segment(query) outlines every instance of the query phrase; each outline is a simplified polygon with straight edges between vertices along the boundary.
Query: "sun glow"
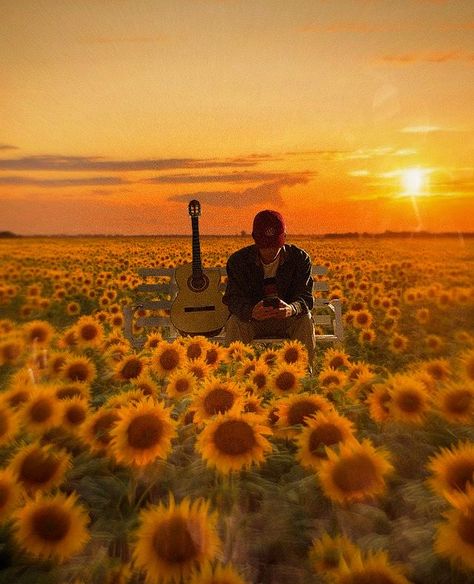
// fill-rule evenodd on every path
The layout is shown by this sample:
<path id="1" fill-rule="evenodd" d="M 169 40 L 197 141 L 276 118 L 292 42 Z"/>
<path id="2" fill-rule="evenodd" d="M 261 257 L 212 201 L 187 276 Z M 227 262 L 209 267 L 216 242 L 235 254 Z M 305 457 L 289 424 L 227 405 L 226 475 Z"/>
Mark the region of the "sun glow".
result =
<path id="1" fill-rule="evenodd" d="M 402 171 L 401 176 L 402 184 L 404 188 L 404 195 L 414 196 L 418 196 L 422 193 L 424 188 L 426 184 L 426 172 L 417 168 L 405 169 L 407 170 Z"/>

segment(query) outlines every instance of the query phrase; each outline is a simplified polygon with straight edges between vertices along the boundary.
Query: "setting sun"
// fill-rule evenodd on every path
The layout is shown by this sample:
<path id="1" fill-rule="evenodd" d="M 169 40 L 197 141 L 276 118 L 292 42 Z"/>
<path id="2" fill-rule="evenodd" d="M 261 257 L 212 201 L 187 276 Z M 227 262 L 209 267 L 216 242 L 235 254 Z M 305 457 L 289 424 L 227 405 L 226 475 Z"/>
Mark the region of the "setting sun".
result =
<path id="1" fill-rule="evenodd" d="M 416 168 L 413 168 L 402 171 L 402 182 L 404 189 L 404 194 L 414 196 L 420 195 L 426 183 L 426 173 L 422 170 Z"/>

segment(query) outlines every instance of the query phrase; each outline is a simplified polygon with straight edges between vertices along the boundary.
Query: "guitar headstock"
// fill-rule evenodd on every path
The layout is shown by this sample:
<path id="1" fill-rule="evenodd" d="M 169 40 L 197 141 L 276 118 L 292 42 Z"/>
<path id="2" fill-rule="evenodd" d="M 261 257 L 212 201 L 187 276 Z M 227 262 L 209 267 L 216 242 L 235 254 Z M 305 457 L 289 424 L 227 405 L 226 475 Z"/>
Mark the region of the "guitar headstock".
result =
<path id="1" fill-rule="evenodd" d="M 201 209 L 200 202 L 197 200 L 193 200 L 189 202 L 188 209 L 189 215 L 192 217 L 199 217 L 201 214 Z"/>

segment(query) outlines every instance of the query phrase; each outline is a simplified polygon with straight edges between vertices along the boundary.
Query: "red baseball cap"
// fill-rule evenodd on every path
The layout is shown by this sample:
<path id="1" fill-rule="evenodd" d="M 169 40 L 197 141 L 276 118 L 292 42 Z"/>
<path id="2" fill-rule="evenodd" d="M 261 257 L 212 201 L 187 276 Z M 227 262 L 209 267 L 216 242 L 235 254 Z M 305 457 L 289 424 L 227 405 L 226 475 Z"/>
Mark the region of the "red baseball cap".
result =
<path id="1" fill-rule="evenodd" d="M 286 228 L 284 220 L 282 216 L 279 212 L 272 210 L 262 210 L 254 217 L 252 235 L 256 245 L 261 248 L 280 247 L 285 243 L 286 235 Z"/>

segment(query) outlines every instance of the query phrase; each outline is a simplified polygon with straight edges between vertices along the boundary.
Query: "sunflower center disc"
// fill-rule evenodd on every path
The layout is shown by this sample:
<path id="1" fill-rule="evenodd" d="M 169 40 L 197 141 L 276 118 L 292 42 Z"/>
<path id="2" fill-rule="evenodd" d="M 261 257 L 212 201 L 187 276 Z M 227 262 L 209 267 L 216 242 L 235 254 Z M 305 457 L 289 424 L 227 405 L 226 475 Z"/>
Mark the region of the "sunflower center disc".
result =
<path id="1" fill-rule="evenodd" d="M 127 430 L 128 442 L 131 447 L 142 450 L 150 448 L 158 443 L 163 433 L 163 424 L 154 414 L 143 414 L 132 420 Z"/>
<path id="2" fill-rule="evenodd" d="M 334 483 L 343 491 L 350 492 L 361 490 L 372 487 L 376 479 L 376 474 L 373 462 L 365 456 L 357 455 L 349 458 L 341 460 L 335 468 L 333 474 Z"/>
<path id="3" fill-rule="evenodd" d="M 213 415 L 226 412 L 231 408 L 234 402 L 234 397 L 232 393 L 224 389 L 218 388 L 217 389 L 210 391 L 207 395 L 204 400 L 204 406 L 207 413 Z"/>
<path id="4" fill-rule="evenodd" d="M 155 534 L 153 540 L 153 547 L 158 556 L 170 563 L 174 564 L 178 564 L 191 561 L 197 555 L 199 550 L 189 532 L 187 522 L 181 517 L 171 517 L 160 525 Z"/>
<path id="5" fill-rule="evenodd" d="M 317 406 L 313 403 L 309 401 L 300 401 L 291 406 L 288 412 L 288 421 L 289 425 L 294 425 L 299 424 L 308 425 L 304 419 L 304 418 L 315 414 L 318 410 Z"/>
<path id="6" fill-rule="evenodd" d="M 214 442 L 218 449 L 225 454 L 233 456 L 241 455 L 247 453 L 255 446 L 256 442 L 254 432 L 250 425 L 243 421 L 237 420 L 232 420 L 223 423 L 218 427 L 214 434 Z"/>
<path id="7" fill-rule="evenodd" d="M 71 523 L 70 518 L 66 512 L 53 506 L 50 506 L 37 510 L 34 514 L 32 522 L 34 531 L 41 539 L 50 542 L 57 542 L 62 540 L 67 534 L 70 528 Z"/>

